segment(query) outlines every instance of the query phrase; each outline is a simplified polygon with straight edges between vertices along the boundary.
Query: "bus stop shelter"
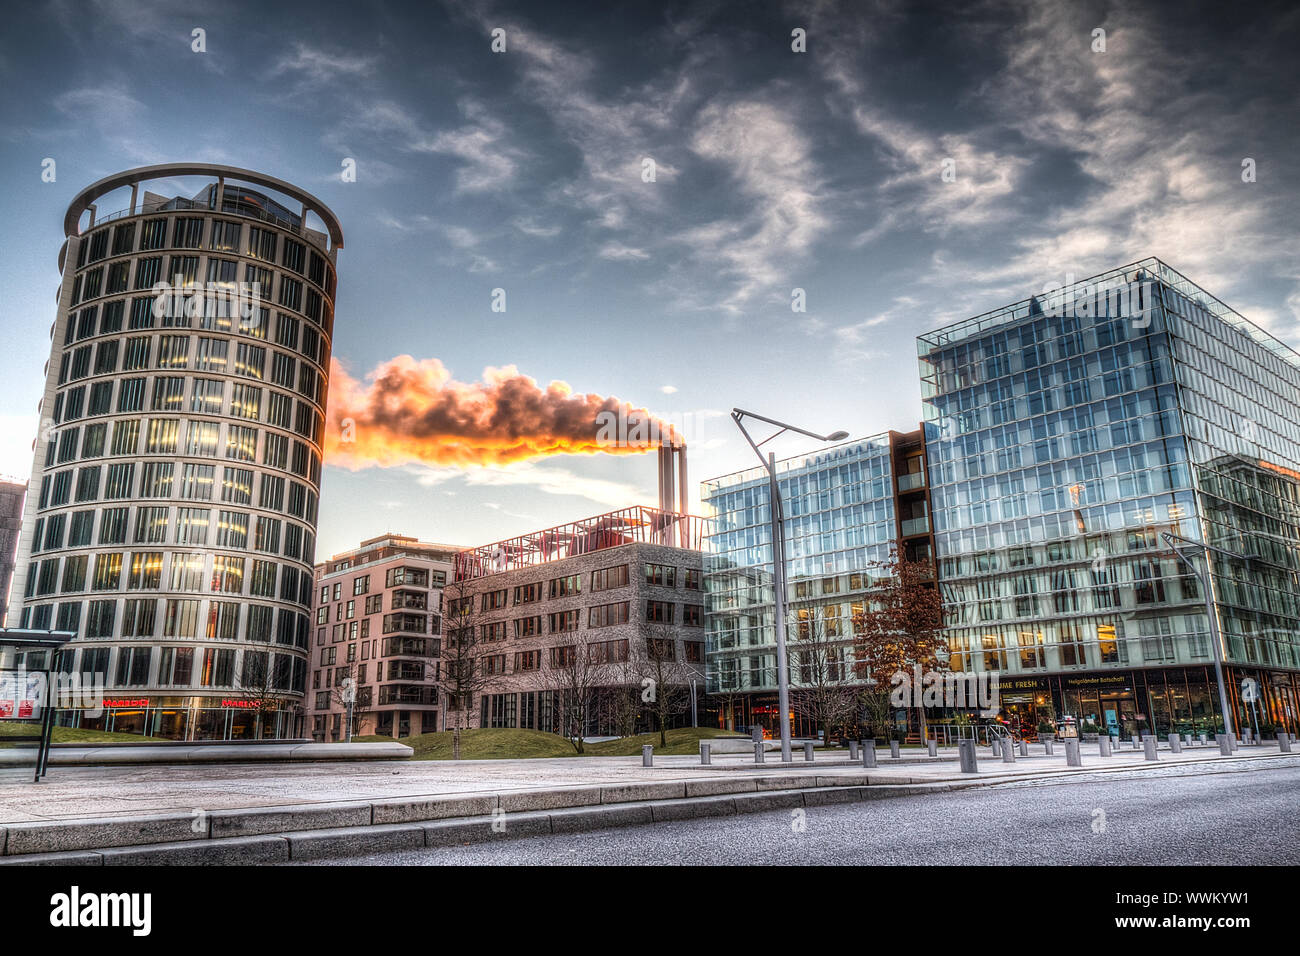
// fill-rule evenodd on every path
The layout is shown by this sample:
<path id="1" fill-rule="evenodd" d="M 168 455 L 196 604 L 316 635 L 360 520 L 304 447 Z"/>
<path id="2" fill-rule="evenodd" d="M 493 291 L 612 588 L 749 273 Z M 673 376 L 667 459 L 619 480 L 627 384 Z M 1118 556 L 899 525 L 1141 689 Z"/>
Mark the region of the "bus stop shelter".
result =
<path id="1" fill-rule="evenodd" d="M 69 632 L 0 628 L 0 748 L 32 752 L 34 773 L 33 782 L 39 782 L 47 771 L 53 724 L 59 697 L 59 675 L 70 670 L 70 656 L 65 647 L 76 635 Z"/>

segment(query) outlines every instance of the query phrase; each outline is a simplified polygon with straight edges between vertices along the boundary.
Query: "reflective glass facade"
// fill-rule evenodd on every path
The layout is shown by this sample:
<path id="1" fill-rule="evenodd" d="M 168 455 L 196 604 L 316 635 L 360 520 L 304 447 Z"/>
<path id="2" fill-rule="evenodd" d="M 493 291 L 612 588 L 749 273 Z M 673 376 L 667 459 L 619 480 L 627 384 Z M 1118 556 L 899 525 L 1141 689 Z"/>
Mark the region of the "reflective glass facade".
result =
<path id="1" fill-rule="evenodd" d="M 801 622 L 814 616 L 829 638 L 843 637 L 846 655 L 851 654 L 853 614 L 861 609 L 878 563 L 886 559 L 897 534 L 889 436 L 879 436 L 836 446 L 819 454 L 777 461 L 778 485 L 784 508 L 786 541 L 789 621 Z M 713 518 L 704 546 L 704 579 L 706 594 L 706 680 L 709 693 L 744 693 L 776 690 L 776 649 L 773 613 L 771 518 L 768 472 L 758 467 L 703 482 L 701 493 L 706 516 Z M 798 687 L 798 666 L 793 667 L 792 685 Z"/>
<path id="2" fill-rule="evenodd" d="M 1205 704 L 1204 674 L 1214 660 L 1204 592 L 1160 535 L 1165 532 L 1243 554 L 1260 555 L 1258 562 L 1216 557 L 1212 582 L 1229 665 L 1300 668 L 1300 611 L 1297 600 L 1300 559 L 1300 357 L 1154 258 L 920 337 L 919 348 L 936 547 L 953 668 L 1023 675 L 1031 694 L 1054 689 L 1061 708 L 1063 683 L 1040 687 L 1029 675 L 1127 672 L 1135 685 L 1148 679 L 1133 669 L 1177 668 L 1180 701 L 1163 675 L 1157 692 L 1128 686 L 1130 707 L 1110 707 L 1095 695 L 1082 714 L 1167 731 Z M 1294 678 L 1260 671 L 1253 676 L 1278 688 L 1270 704 L 1278 720 L 1294 719 Z M 1162 727 L 1158 710 L 1166 704 L 1174 708 Z"/>

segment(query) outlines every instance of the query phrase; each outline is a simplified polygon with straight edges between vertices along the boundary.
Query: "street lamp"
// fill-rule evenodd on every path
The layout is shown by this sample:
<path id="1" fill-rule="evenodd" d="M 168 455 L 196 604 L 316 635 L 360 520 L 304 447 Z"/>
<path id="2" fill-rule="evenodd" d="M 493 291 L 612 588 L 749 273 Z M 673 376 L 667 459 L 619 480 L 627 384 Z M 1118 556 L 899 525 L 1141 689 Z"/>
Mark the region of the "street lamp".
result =
<path id="1" fill-rule="evenodd" d="M 848 438 L 848 432 L 840 430 L 824 436 L 795 426 L 734 407 L 731 416 L 767 471 L 769 479 L 774 595 L 774 618 L 776 634 L 778 680 L 778 699 L 781 742 L 781 758 L 783 763 L 792 762 L 788 674 L 786 644 L 786 570 L 782 507 L 777 484 L 774 453 L 770 452 L 765 457 L 760 446 L 790 430 L 823 442 L 835 442 Z M 779 427 L 777 431 L 756 444 L 742 422 L 746 417 Z"/>
<path id="2" fill-rule="evenodd" d="M 1223 668 L 1224 650 L 1218 625 L 1212 585 L 1212 569 L 1210 553 L 1215 552 L 1230 558 L 1247 562 L 1260 559 L 1257 554 L 1241 554 L 1212 546 L 1206 543 L 1198 542 L 1164 531 L 1162 537 L 1166 544 L 1197 578 L 1205 595 L 1206 607 L 1210 630 L 1221 711 L 1223 716 L 1225 734 L 1235 734 L 1234 723 L 1229 705 Z M 1206 568 L 1204 578 L 1192 561 L 1174 541 L 1203 551 Z"/>

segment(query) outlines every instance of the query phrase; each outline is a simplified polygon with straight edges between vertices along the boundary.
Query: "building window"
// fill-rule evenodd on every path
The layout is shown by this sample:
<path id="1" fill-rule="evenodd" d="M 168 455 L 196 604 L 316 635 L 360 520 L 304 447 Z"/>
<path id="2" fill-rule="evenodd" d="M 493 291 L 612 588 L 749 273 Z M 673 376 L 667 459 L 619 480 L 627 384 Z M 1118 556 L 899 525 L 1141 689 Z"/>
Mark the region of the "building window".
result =
<path id="1" fill-rule="evenodd" d="M 667 602 L 650 600 L 646 602 L 645 619 L 647 623 L 657 623 L 672 624 L 674 616 L 674 604 Z"/>
<path id="2" fill-rule="evenodd" d="M 541 599 L 542 593 L 542 587 L 541 582 L 536 582 L 529 584 L 516 586 L 514 589 L 514 604 L 517 605 L 536 602 Z"/>
<path id="3" fill-rule="evenodd" d="M 581 575 L 576 574 L 552 579 L 549 581 L 548 596 L 552 599 L 574 595 L 581 593 Z"/>
<path id="4" fill-rule="evenodd" d="M 646 563 L 645 568 L 646 585 L 670 588 L 676 588 L 676 568 L 672 566 Z"/>
<path id="5" fill-rule="evenodd" d="M 618 566 L 595 570 L 592 574 L 592 583 L 591 588 L 593 592 L 628 586 L 629 580 L 628 564 Z"/>
<path id="6" fill-rule="evenodd" d="M 603 627 L 626 623 L 629 619 L 629 605 L 627 601 L 590 607 L 589 612 L 588 628 L 594 628 Z"/>
<path id="7" fill-rule="evenodd" d="M 574 609 L 568 611 L 554 612 L 549 615 L 549 627 L 550 633 L 562 633 L 576 631 L 579 627 L 579 609 Z"/>

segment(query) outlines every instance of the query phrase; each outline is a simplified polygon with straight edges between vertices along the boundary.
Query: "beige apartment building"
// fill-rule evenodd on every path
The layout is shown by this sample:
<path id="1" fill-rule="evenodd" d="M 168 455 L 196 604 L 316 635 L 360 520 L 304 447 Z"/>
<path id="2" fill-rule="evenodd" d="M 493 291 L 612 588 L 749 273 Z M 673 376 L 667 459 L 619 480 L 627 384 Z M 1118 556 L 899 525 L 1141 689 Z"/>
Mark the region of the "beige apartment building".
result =
<path id="1" fill-rule="evenodd" d="M 439 730 L 439 654 L 442 629 L 443 589 L 450 578 L 458 546 L 422 542 L 412 537 L 390 534 L 363 541 L 356 549 L 336 555 L 316 567 L 313 600 L 314 640 L 307 702 L 309 735 L 316 741 L 345 741 L 348 681 L 354 686 L 353 735 L 409 736 Z"/>

